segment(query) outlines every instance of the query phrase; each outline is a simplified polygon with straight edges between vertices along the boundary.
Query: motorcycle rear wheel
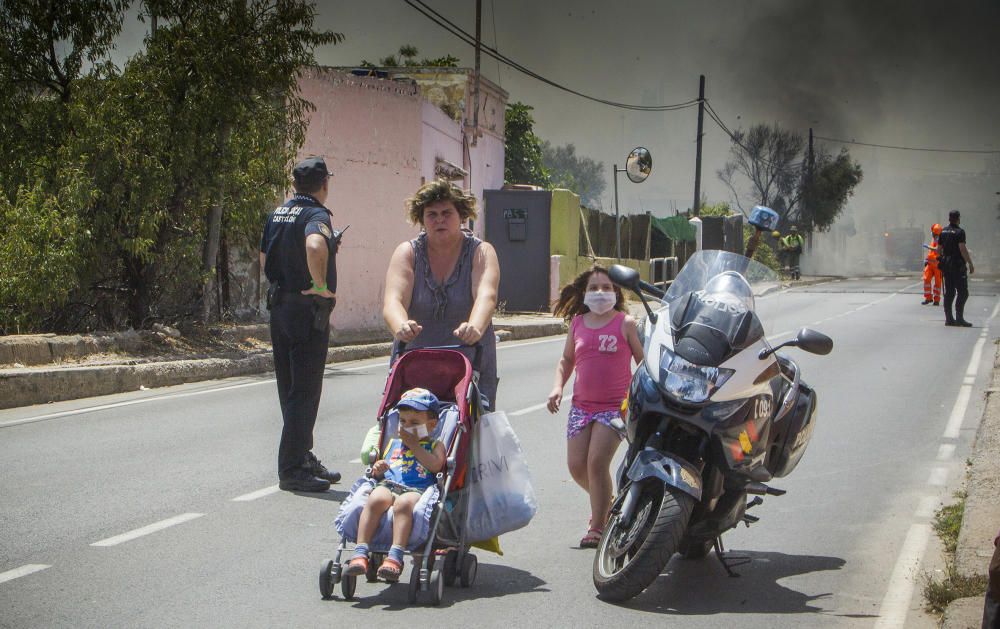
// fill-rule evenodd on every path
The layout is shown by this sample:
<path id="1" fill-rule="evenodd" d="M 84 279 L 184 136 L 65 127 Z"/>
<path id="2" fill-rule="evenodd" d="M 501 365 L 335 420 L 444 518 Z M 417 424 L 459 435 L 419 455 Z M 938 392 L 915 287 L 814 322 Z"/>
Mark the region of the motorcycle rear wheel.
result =
<path id="1" fill-rule="evenodd" d="M 600 599 L 612 602 L 625 601 L 639 594 L 655 580 L 679 547 L 694 505 L 694 498 L 672 487 L 655 481 L 648 483 L 641 494 L 630 525 L 624 526 L 619 513 L 613 512 L 598 546 L 593 566 L 593 580 Z"/>

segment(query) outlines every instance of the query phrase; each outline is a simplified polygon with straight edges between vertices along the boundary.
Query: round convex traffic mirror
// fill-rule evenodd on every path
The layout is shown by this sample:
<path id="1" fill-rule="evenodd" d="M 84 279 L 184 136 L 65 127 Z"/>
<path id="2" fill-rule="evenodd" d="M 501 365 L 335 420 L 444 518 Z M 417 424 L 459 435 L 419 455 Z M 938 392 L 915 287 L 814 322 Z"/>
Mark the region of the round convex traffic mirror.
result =
<path id="1" fill-rule="evenodd" d="M 645 147 L 637 147 L 631 151 L 627 159 L 625 168 L 628 178 L 635 183 L 641 183 L 649 176 L 652 166 L 652 158 L 650 153 Z"/>

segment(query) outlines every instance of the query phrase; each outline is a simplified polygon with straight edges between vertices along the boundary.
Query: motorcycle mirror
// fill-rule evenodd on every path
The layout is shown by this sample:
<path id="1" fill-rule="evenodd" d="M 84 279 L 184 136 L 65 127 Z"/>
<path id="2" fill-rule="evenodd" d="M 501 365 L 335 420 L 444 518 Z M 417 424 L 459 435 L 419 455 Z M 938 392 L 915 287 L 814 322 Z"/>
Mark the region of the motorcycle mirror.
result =
<path id="1" fill-rule="evenodd" d="M 615 264 L 609 268 L 609 277 L 613 282 L 621 287 L 626 288 L 638 293 L 640 290 L 639 284 L 640 278 L 639 271 L 623 265 Z"/>
<path id="2" fill-rule="evenodd" d="M 645 147 L 637 147 L 632 150 L 627 158 L 625 170 L 628 177 L 633 183 L 641 183 L 651 174 L 652 160 L 650 152 Z"/>
<path id="3" fill-rule="evenodd" d="M 815 354 L 822 355 L 828 354 L 832 351 L 833 345 L 833 340 L 829 337 L 817 331 L 807 328 L 803 328 L 798 333 L 795 341 L 797 346 L 805 351 Z"/>
<path id="4" fill-rule="evenodd" d="M 643 293 L 643 289 L 662 299 L 663 291 L 641 280 L 638 271 L 624 265 L 614 264 L 609 268 L 608 273 L 612 282 L 621 287 L 629 289 L 638 295 L 644 307 L 651 322 L 655 324 L 657 320 L 657 316 L 650 308 Z"/>

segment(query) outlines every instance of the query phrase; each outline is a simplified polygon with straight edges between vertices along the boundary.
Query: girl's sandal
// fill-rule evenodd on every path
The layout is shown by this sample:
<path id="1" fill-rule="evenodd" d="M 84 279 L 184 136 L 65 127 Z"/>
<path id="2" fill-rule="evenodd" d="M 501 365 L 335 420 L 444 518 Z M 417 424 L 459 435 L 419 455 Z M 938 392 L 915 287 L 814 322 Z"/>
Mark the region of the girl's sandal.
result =
<path id="1" fill-rule="evenodd" d="M 382 579 L 387 582 L 391 583 L 398 582 L 402 571 L 402 564 L 391 558 L 385 558 L 382 562 L 377 572 L 377 577 Z"/>
<path id="2" fill-rule="evenodd" d="M 581 539 L 579 544 L 581 548 L 596 548 L 599 544 L 603 532 L 603 528 L 597 528 L 591 527 L 587 532 L 587 534 Z"/>

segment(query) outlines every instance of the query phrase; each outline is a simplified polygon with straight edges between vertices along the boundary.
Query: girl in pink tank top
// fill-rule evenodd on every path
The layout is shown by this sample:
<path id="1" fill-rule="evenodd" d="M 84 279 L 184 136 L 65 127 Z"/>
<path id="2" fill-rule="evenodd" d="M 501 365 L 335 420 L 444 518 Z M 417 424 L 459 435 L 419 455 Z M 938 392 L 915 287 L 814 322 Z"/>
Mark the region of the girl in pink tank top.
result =
<path id="1" fill-rule="evenodd" d="M 572 478 L 590 495 L 591 517 L 588 531 L 580 542 L 580 547 L 596 547 L 608 517 L 612 496 L 611 461 L 620 443 L 620 435 L 610 426 L 613 419 L 620 417 L 631 376 L 631 360 L 637 364 L 643 360 L 643 350 L 638 337 L 636 321 L 627 314 L 622 291 L 612 283 L 605 268 L 594 266 L 563 288 L 552 313 L 572 320 L 563 354 L 556 368 L 554 386 L 548 398 L 548 410 L 555 414 L 561 406 L 563 386 L 575 369 L 576 375 L 567 429 L 567 461 Z"/>

